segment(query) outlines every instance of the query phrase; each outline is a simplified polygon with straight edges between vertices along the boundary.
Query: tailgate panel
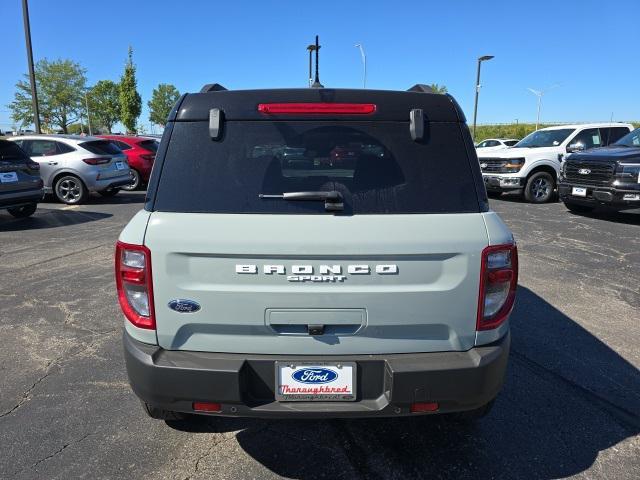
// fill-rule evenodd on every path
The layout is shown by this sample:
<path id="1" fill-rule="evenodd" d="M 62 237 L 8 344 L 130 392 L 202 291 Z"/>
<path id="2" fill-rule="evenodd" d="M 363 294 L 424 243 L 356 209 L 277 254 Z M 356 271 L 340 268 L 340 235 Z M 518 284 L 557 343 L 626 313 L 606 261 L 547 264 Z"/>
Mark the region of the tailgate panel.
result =
<path id="1" fill-rule="evenodd" d="M 327 215 L 262 215 L 182 214 L 153 212 L 144 242 L 151 249 L 158 342 L 163 348 L 196 351 L 308 355 L 418 352 L 464 350 L 471 348 L 474 342 L 481 249 L 488 244 L 486 229 L 481 214 L 401 215 L 365 215 L 346 217 Z M 179 313 L 168 308 L 169 301 L 180 298 L 197 301 L 203 307 L 196 313 Z M 309 324 L 325 325 L 324 334 L 310 337 L 305 330 Z M 326 280 L 320 271 L 323 266 L 342 277 Z M 310 279 L 303 281 L 290 281 L 296 270 Z M 349 274 L 349 266 L 358 268 Z"/>

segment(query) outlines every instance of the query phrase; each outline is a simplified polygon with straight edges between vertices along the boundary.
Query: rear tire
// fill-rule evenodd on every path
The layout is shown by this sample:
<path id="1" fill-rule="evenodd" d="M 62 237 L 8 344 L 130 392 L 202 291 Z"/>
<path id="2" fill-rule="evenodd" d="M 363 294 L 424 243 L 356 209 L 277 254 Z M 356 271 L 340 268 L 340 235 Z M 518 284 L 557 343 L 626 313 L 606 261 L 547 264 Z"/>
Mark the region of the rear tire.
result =
<path id="1" fill-rule="evenodd" d="M 177 412 L 166 410 L 151 406 L 145 402 L 142 402 L 143 409 L 147 415 L 151 418 L 159 420 L 172 421 L 178 421 L 183 420 L 187 418 L 187 414 L 181 412 Z"/>
<path id="2" fill-rule="evenodd" d="M 18 207 L 8 208 L 8 212 L 15 218 L 25 218 L 31 216 L 35 212 L 37 208 L 37 203 L 26 205 Z"/>
<path id="3" fill-rule="evenodd" d="M 74 175 L 64 175 L 55 182 L 54 191 L 54 195 L 60 202 L 71 205 L 80 204 L 84 203 L 87 200 L 89 193 L 81 179 Z"/>
<path id="4" fill-rule="evenodd" d="M 564 201 L 564 203 L 567 209 L 574 213 L 582 214 L 587 213 L 589 213 L 593 211 L 595 207 L 578 204 L 571 202 Z"/>
<path id="5" fill-rule="evenodd" d="M 121 187 L 124 190 L 128 191 L 132 191 L 136 190 L 140 187 L 141 183 L 141 177 L 138 171 L 134 169 L 130 169 L 133 179 L 132 183 Z"/>
<path id="6" fill-rule="evenodd" d="M 121 188 L 112 188 L 105 190 L 97 192 L 102 196 L 105 197 L 113 197 L 119 193 L 120 189 Z"/>
<path id="7" fill-rule="evenodd" d="M 549 172 L 541 171 L 530 176 L 524 189 L 524 196 L 527 201 L 533 203 L 546 203 L 551 201 L 555 192 L 556 184 L 554 177 Z"/>

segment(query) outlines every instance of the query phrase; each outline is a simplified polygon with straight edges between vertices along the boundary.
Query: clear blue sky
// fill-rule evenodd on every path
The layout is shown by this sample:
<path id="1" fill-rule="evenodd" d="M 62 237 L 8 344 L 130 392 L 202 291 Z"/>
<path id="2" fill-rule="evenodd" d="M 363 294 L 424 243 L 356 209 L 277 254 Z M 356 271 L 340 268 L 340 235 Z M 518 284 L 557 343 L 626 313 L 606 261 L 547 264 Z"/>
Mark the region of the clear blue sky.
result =
<path id="1" fill-rule="evenodd" d="M 614 119 L 623 120 L 640 119 L 639 0 L 620 0 L 610 3 L 599 0 L 475 1 L 471 0 L 425 1 L 327 1 L 307 2 L 286 0 L 236 1 L 112 1 L 30 0 L 34 58 L 69 58 L 84 65 L 90 85 L 101 79 L 119 80 L 129 45 L 133 45 L 139 88 L 145 106 L 141 120 L 148 125 L 147 101 L 157 83 L 174 83 L 181 92 L 196 92 L 204 83 L 219 82 L 231 89 L 307 86 L 307 46 L 317 32 L 321 40 L 321 81 L 328 87 L 361 87 L 362 69 L 360 55 L 354 44 L 360 41 L 365 47 L 368 63 L 368 88 L 405 89 L 416 83 L 444 83 L 461 104 L 471 122 L 477 56 L 491 53 L 497 57 L 483 65 L 478 123 L 535 120 L 535 98 L 526 88 L 543 89 L 558 82 L 561 86 L 549 92 L 544 100 L 542 114 L 543 121 L 582 121 Z M 0 129 L 11 123 L 6 105 L 13 97 L 15 83 L 27 69 L 20 0 L 2 0 L 0 10 L 2 29 L 2 66 L 0 70 Z"/>

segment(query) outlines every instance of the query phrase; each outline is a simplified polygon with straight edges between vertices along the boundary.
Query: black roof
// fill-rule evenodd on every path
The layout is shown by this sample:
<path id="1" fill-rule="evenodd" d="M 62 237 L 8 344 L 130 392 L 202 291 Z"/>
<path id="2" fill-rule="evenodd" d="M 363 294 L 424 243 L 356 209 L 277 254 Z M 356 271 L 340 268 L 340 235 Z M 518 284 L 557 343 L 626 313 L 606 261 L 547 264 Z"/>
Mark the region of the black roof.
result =
<path id="1" fill-rule="evenodd" d="M 209 121 L 209 110 L 217 108 L 223 111 L 225 120 L 262 120 L 266 118 L 307 119 L 327 119 L 327 115 L 268 115 L 258 112 L 257 106 L 261 103 L 308 103 L 323 102 L 346 103 L 374 103 L 377 110 L 371 115 L 340 115 L 340 119 L 348 120 L 353 119 L 409 121 L 409 112 L 413 109 L 422 109 L 427 120 L 434 122 L 466 122 L 465 116 L 452 96 L 432 93 L 418 84 L 409 91 L 392 91 L 382 90 L 315 88 L 247 90 L 225 90 L 221 88 L 203 88 L 204 92 L 184 95 L 170 116 L 169 121 Z"/>

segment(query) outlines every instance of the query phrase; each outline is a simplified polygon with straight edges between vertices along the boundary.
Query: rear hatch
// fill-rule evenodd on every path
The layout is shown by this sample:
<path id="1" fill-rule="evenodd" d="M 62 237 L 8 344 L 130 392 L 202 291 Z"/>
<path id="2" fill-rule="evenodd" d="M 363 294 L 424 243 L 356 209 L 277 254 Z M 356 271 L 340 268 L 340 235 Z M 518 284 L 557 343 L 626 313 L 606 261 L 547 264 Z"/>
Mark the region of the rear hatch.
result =
<path id="1" fill-rule="evenodd" d="M 407 116 L 401 120 L 271 119 L 259 121 L 226 119 L 222 140 L 211 140 L 208 121 L 175 121 L 157 183 L 151 189 L 152 210 L 144 242 L 151 252 L 157 334 L 160 347 L 177 350 L 275 354 L 367 354 L 466 350 L 474 346 L 480 272 L 480 255 L 488 240 L 465 142 L 466 126 L 456 121 L 430 121 L 424 142 L 411 141 Z M 170 307 L 172 300 L 191 300 L 202 308 L 189 314 Z M 312 192 L 303 199 L 284 199 L 277 196 L 294 192 Z M 328 202 L 317 192 L 331 193 Z"/>
<path id="2" fill-rule="evenodd" d="M 38 170 L 30 166 L 37 166 L 18 145 L 10 141 L 0 140 L 0 195 L 4 193 L 34 190 L 42 188 L 42 184 Z"/>
<path id="3" fill-rule="evenodd" d="M 126 155 L 113 143 L 108 140 L 93 140 L 81 143 L 80 142 L 79 146 L 94 155 L 98 161 L 95 165 L 99 168 L 100 179 L 107 179 L 127 175 L 129 170 Z"/>

